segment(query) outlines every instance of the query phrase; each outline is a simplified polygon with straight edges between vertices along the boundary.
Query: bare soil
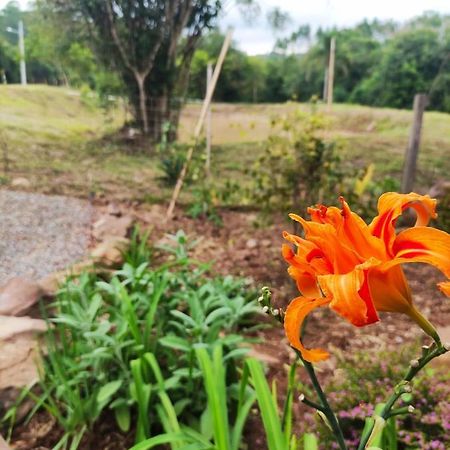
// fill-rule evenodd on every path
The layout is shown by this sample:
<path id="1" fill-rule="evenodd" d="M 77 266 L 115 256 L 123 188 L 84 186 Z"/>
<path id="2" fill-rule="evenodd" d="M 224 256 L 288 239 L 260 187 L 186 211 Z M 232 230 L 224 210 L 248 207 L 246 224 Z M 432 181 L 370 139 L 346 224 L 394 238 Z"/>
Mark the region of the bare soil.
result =
<path id="1" fill-rule="evenodd" d="M 182 229 L 193 239 L 199 239 L 193 256 L 202 261 L 214 261 L 214 269 L 219 273 L 250 277 L 257 287 L 269 286 L 273 292 L 274 304 L 284 308 L 296 294 L 295 286 L 286 273 L 286 263 L 281 259 L 282 230 L 290 230 L 291 224 L 277 216 L 271 225 L 262 224 L 256 213 L 225 210 L 221 212 L 223 226 L 219 227 L 206 220 L 196 220 L 186 217 L 179 208 L 173 220 L 165 222 L 165 208 L 159 205 L 122 204 L 121 208 L 135 215 L 142 226 L 153 229 L 149 240 L 157 244 L 167 239 L 166 234 Z M 327 348 L 333 355 L 333 349 L 344 351 L 363 350 L 375 354 L 382 348 L 394 349 L 403 344 L 427 339 L 418 327 L 403 315 L 383 314 L 379 323 L 363 328 L 355 328 L 343 320 L 326 307 L 311 315 L 307 329 L 306 344 Z M 450 318 L 450 303 L 436 288 L 436 283 L 443 280 L 441 274 L 429 266 L 412 264 L 405 268 L 418 307 L 437 327 L 446 327 Z M 258 332 L 260 343 L 255 346 L 253 353 L 267 363 L 269 377 L 276 380 L 280 393 L 286 385 L 287 365 L 292 359 L 293 355 L 287 344 L 283 331 L 277 323 Z M 61 432 L 46 413 L 40 413 L 29 425 L 20 427 L 16 430 L 13 449 L 50 449 Z M 85 450 L 125 450 L 131 441 L 115 431 L 112 418 L 106 417 L 94 432 L 95 438 L 88 436 L 79 449 Z M 264 450 L 265 446 L 259 417 L 256 412 L 251 415 L 248 436 L 251 442 L 250 449 Z M 336 369 L 336 360 L 332 357 L 319 365 L 319 376 L 324 382 Z M 305 412 L 304 406 L 300 405 L 296 412 L 298 418 Z M 99 213 L 108 207 L 106 203 L 96 205 Z M 270 319 L 263 316 L 262 321 L 270 323 Z"/>

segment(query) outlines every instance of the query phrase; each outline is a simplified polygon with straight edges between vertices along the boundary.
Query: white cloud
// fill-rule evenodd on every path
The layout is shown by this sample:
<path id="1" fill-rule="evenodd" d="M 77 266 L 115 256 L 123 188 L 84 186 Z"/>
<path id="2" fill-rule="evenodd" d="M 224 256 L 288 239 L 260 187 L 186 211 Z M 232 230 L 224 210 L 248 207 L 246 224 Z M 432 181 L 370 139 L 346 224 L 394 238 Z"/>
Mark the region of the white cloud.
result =
<path id="1" fill-rule="evenodd" d="M 365 19 L 393 19 L 397 21 L 405 21 L 426 11 L 434 10 L 443 13 L 450 14 L 450 0 L 410 0 L 406 1 L 386 0 L 369 1 L 365 0 L 320 0 L 308 1 L 302 0 L 298 1 L 280 0 L 260 0 L 262 11 L 261 16 L 253 25 L 245 22 L 236 7 L 232 8 L 221 20 L 220 24 L 222 28 L 233 25 L 234 31 L 234 39 L 241 49 L 251 54 L 255 54 L 268 52 L 272 49 L 275 38 L 272 32 L 265 22 L 264 18 L 267 11 L 275 6 L 279 7 L 283 10 L 288 11 L 293 20 L 291 27 L 294 28 L 301 24 L 310 24 L 312 28 L 336 26 L 346 26 L 353 25 Z"/>
<path id="2" fill-rule="evenodd" d="M 292 29 L 301 24 L 310 24 L 313 28 L 322 27 L 354 25 L 365 18 L 393 19 L 399 21 L 405 21 L 426 11 L 433 10 L 443 13 L 450 14 L 450 0 L 378 0 L 374 1 L 366 0 L 255 0 L 261 5 L 262 13 L 258 20 L 251 24 L 245 22 L 236 6 L 231 7 L 219 23 L 223 29 L 229 26 L 234 26 L 234 40 L 241 49 L 251 54 L 266 53 L 272 49 L 275 38 L 264 19 L 266 12 L 275 6 L 289 12 L 292 18 Z M 30 0 L 19 0 L 21 5 L 24 9 Z M 4 7 L 10 0 L 0 0 L 0 8 Z"/>

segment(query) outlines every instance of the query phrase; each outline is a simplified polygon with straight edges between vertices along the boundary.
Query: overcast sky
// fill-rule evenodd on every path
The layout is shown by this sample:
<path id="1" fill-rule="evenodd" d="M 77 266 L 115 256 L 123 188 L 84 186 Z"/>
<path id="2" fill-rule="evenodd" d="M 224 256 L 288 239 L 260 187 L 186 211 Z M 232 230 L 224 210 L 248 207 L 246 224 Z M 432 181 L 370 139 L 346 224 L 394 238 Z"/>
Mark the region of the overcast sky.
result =
<path id="1" fill-rule="evenodd" d="M 302 0 L 256 0 L 262 9 L 258 20 L 252 23 L 247 23 L 236 6 L 230 6 L 222 18 L 220 24 L 223 29 L 230 25 L 234 27 L 234 39 L 239 48 L 251 54 L 267 53 L 272 49 L 275 37 L 268 27 L 265 19 L 267 11 L 277 6 L 289 13 L 292 19 L 290 27 L 294 29 L 301 24 L 310 24 L 314 29 L 320 26 L 324 27 L 353 25 L 365 18 L 393 19 L 399 21 L 405 21 L 426 11 L 433 10 L 442 13 L 450 14 L 450 0 Z M 25 7 L 29 0 L 20 0 L 20 4 Z M 0 0 L 1 9 L 9 0 Z M 228 2 L 233 5 L 234 1 Z"/>

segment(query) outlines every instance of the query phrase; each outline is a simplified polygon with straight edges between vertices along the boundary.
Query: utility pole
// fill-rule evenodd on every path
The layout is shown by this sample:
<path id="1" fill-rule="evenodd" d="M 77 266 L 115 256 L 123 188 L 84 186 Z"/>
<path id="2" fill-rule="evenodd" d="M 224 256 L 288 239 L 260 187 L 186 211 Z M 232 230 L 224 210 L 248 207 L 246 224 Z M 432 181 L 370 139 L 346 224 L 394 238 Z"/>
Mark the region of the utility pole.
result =
<path id="1" fill-rule="evenodd" d="M 327 82 L 328 86 L 327 87 L 327 106 L 328 110 L 331 110 L 333 102 L 333 95 L 334 79 L 335 59 L 335 55 L 336 41 L 335 37 L 331 37 L 330 49 L 329 62 Z"/>
<path id="2" fill-rule="evenodd" d="M 25 54 L 24 33 L 24 29 L 23 22 L 24 21 L 20 20 L 18 26 L 19 41 L 20 61 L 20 68 L 21 84 L 23 85 L 27 85 L 26 65 L 25 60 Z"/>
<path id="3" fill-rule="evenodd" d="M 212 133 L 211 126 L 211 104 L 208 105 L 205 128 L 206 128 L 206 160 L 205 164 L 206 168 L 206 174 L 209 179 L 210 175 L 211 155 L 211 131 Z M 207 66 L 206 89 L 206 92 L 208 92 L 210 88 L 212 77 L 212 73 L 213 71 L 211 63 L 208 63 Z"/>
<path id="4" fill-rule="evenodd" d="M 26 65 L 25 60 L 25 54 L 24 33 L 24 29 L 23 22 L 21 19 L 18 24 L 18 28 L 17 30 L 13 28 L 9 27 L 5 30 L 18 35 L 18 39 L 20 59 L 20 77 L 22 85 L 27 85 Z"/>

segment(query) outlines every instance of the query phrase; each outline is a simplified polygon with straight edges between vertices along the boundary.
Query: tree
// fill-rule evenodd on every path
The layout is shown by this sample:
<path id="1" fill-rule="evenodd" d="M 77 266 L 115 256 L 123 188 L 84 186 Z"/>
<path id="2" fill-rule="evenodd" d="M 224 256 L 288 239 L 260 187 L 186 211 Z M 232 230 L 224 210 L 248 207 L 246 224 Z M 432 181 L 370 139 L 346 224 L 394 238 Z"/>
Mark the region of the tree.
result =
<path id="1" fill-rule="evenodd" d="M 160 137 L 162 124 L 169 120 L 176 128 L 178 121 L 180 103 L 174 105 L 174 97 L 184 97 L 189 79 L 189 69 L 196 46 L 204 30 L 211 28 L 223 4 L 218 0 L 76 0 L 69 2 L 62 0 L 46 0 L 42 3 L 55 14 L 64 18 L 66 24 L 85 33 L 87 31 L 95 53 L 103 63 L 117 71 L 124 83 L 128 97 L 134 109 L 137 122 L 145 134 L 150 135 L 157 141 Z"/>

